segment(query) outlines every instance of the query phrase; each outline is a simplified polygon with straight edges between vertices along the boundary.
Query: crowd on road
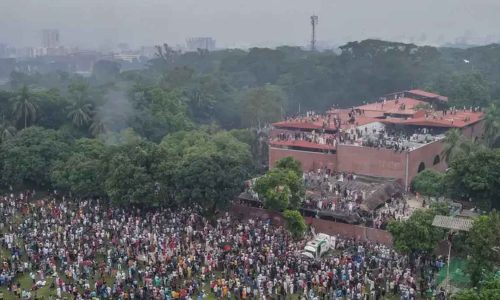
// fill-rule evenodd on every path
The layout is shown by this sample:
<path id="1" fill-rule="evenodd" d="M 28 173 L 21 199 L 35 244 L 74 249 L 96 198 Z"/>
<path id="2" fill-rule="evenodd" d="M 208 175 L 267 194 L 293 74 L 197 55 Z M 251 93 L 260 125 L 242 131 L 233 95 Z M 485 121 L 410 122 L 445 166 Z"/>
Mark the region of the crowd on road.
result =
<path id="1" fill-rule="evenodd" d="M 330 256 L 317 260 L 309 260 L 300 256 L 305 240 L 294 241 L 286 230 L 265 220 L 257 219 L 238 220 L 225 212 L 208 220 L 195 209 L 143 209 L 127 207 L 112 207 L 98 200 L 64 200 L 54 195 L 35 200 L 31 191 L 18 195 L 11 194 L 0 198 L 0 242 L 3 254 L 0 258 L 0 290 L 23 299 L 42 299 L 38 291 L 50 287 L 51 299 L 201 299 L 208 297 L 219 299 L 289 299 L 292 294 L 301 299 L 380 299 L 385 295 L 393 294 L 406 300 L 414 299 L 418 293 L 424 294 L 436 289 L 434 274 L 442 265 L 440 258 L 402 256 L 385 246 L 368 242 L 337 238 L 336 248 Z M 31 278 L 30 288 L 19 284 L 21 278 Z"/>

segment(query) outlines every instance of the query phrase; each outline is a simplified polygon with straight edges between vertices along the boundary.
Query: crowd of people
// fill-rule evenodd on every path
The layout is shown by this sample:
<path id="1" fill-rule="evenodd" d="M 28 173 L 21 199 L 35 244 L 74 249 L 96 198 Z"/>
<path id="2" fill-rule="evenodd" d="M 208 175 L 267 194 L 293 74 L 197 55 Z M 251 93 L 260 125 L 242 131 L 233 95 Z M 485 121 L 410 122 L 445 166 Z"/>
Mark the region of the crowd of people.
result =
<path id="1" fill-rule="evenodd" d="M 321 211 L 334 211 L 349 216 L 357 216 L 360 221 L 372 224 L 369 226 L 380 229 L 385 227 L 390 220 L 403 220 L 409 217 L 412 211 L 402 196 L 403 195 L 390 195 L 387 201 L 379 208 L 371 212 L 361 207 L 364 201 L 368 199 L 370 192 L 373 187 L 369 184 L 358 182 L 356 174 L 346 173 L 333 174 L 328 170 L 324 168 L 316 171 L 305 172 L 303 175 L 306 191 L 306 198 L 303 206 L 306 208 Z"/>
<path id="2" fill-rule="evenodd" d="M 303 176 L 306 190 L 311 191 L 310 195 L 306 199 L 304 205 L 307 208 L 322 210 L 340 211 L 350 215 L 358 211 L 361 203 L 366 197 L 365 192 L 356 189 L 352 189 L 343 185 L 344 180 L 347 182 L 356 180 L 356 174 L 346 174 L 342 173 L 338 174 L 332 174 L 326 169 L 319 169 L 316 171 L 305 172 Z"/>
<path id="3" fill-rule="evenodd" d="M 412 211 L 410 207 L 406 202 L 401 199 L 393 198 L 389 203 L 385 203 L 383 207 L 374 212 L 373 227 L 379 229 L 383 228 L 387 224 L 389 220 L 400 220 L 398 221 L 406 220 L 410 215 Z"/>
<path id="4" fill-rule="evenodd" d="M 367 242 L 338 238 L 333 254 L 319 260 L 310 260 L 299 256 L 305 240 L 294 241 L 286 230 L 262 219 L 247 219 L 244 223 L 225 212 L 211 220 L 200 215 L 196 209 L 143 209 L 127 207 L 111 207 L 98 200 L 63 200 L 54 195 L 37 200 L 33 199 L 34 191 L 19 195 L 11 194 L 0 198 L 0 244 L 4 254 L 0 258 L 0 290 L 24 299 L 42 299 L 38 292 L 49 287 L 51 299 L 202 299 L 210 294 L 217 299 L 290 299 L 291 294 L 303 299 L 381 299 L 386 294 L 392 293 L 406 300 L 415 299 L 419 290 L 422 294 L 435 289 L 434 273 L 443 263 L 438 258 L 402 256 L 386 246 Z M 22 286 L 19 282 L 22 276 L 30 276 L 31 287 Z"/>
<path id="5" fill-rule="evenodd" d="M 293 132 L 285 131 L 276 132 L 275 137 L 270 140 L 272 141 L 304 141 L 312 143 L 334 147 L 336 146 L 336 135 L 332 134 L 320 133 L 313 130 L 312 132 L 301 132 L 297 131 Z"/>
<path id="6" fill-rule="evenodd" d="M 351 129 L 340 136 L 340 142 L 344 144 L 353 144 L 367 147 L 391 149 L 397 152 L 410 151 L 422 144 L 428 143 L 436 140 L 442 138 L 442 135 L 437 134 L 433 134 L 432 130 L 425 128 L 420 128 L 414 131 L 400 130 L 396 130 L 389 128 L 374 128 L 370 130 L 365 126 L 364 130 L 358 129 Z"/>

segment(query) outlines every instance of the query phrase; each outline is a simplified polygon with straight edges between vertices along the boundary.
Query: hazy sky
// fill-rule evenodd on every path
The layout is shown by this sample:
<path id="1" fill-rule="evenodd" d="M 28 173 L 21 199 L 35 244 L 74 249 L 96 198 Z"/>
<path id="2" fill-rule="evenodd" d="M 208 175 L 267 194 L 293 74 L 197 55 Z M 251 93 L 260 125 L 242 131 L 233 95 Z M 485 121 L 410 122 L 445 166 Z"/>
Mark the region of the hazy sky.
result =
<path id="1" fill-rule="evenodd" d="M 0 0 L 0 42 L 18 46 L 39 46 L 41 42 L 41 30 L 47 28 L 59 29 L 63 45 L 95 47 L 125 42 L 132 46 L 149 45 L 165 42 L 173 45 L 183 44 L 186 38 L 196 36 L 210 36 L 216 39 L 218 46 L 273 46 L 285 44 L 296 45 L 306 45 L 310 37 L 309 16 L 314 13 L 319 15 L 318 40 L 338 44 L 346 41 L 370 38 L 411 41 L 420 44 L 438 44 L 463 40 L 473 43 L 484 43 L 500 40 L 500 0 L 245 0 L 34 0 Z"/>

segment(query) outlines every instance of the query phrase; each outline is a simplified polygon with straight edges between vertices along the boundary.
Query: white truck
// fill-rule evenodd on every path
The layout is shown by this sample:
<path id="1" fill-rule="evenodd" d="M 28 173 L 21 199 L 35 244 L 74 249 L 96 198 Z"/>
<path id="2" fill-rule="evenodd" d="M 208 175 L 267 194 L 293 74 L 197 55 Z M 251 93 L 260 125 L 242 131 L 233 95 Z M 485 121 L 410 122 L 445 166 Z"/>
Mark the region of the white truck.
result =
<path id="1" fill-rule="evenodd" d="M 335 237 L 330 236 L 326 234 L 320 233 L 315 236 L 315 238 L 311 241 L 307 242 L 306 245 L 301 253 L 302 256 L 312 259 L 316 259 L 320 258 L 331 249 L 335 249 Z"/>

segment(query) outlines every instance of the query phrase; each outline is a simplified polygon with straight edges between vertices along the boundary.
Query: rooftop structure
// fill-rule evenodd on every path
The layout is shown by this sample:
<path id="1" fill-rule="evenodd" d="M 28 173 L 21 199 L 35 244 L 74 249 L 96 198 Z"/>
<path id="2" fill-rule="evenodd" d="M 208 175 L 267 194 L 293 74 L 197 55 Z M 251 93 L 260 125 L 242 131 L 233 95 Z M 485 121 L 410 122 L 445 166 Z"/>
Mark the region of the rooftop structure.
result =
<path id="1" fill-rule="evenodd" d="M 459 128 L 465 136 L 475 138 L 483 134 L 483 114 L 479 108 L 445 108 L 447 97 L 420 90 L 408 90 L 387 95 L 374 102 L 350 108 L 333 108 L 322 114 L 308 112 L 304 115 L 274 123 L 270 135 L 270 167 L 279 159 L 286 156 L 293 156 L 302 162 L 304 170 L 326 168 L 338 172 L 352 172 L 365 175 L 398 178 L 404 181 L 406 188 L 415 175 L 427 167 L 442 171 L 448 168 L 441 156 L 442 144 L 446 131 L 452 128 Z"/>
<path id="2" fill-rule="evenodd" d="M 386 100 L 393 99 L 402 98 L 406 97 L 431 102 L 446 102 L 448 101 L 448 97 L 436 94 L 431 92 L 425 91 L 418 89 L 413 89 L 411 90 L 410 90 L 399 92 L 389 94 L 382 98 L 388 99 Z"/>
<path id="3" fill-rule="evenodd" d="M 463 231 L 469 231 L 473 224 L 473 219 L 467 218 L 458 218 L 446 216 L 438 215 L 436 215 L 433 221 L 432 225 L 434 226 L 443 228 L 447 229 Z"/>

